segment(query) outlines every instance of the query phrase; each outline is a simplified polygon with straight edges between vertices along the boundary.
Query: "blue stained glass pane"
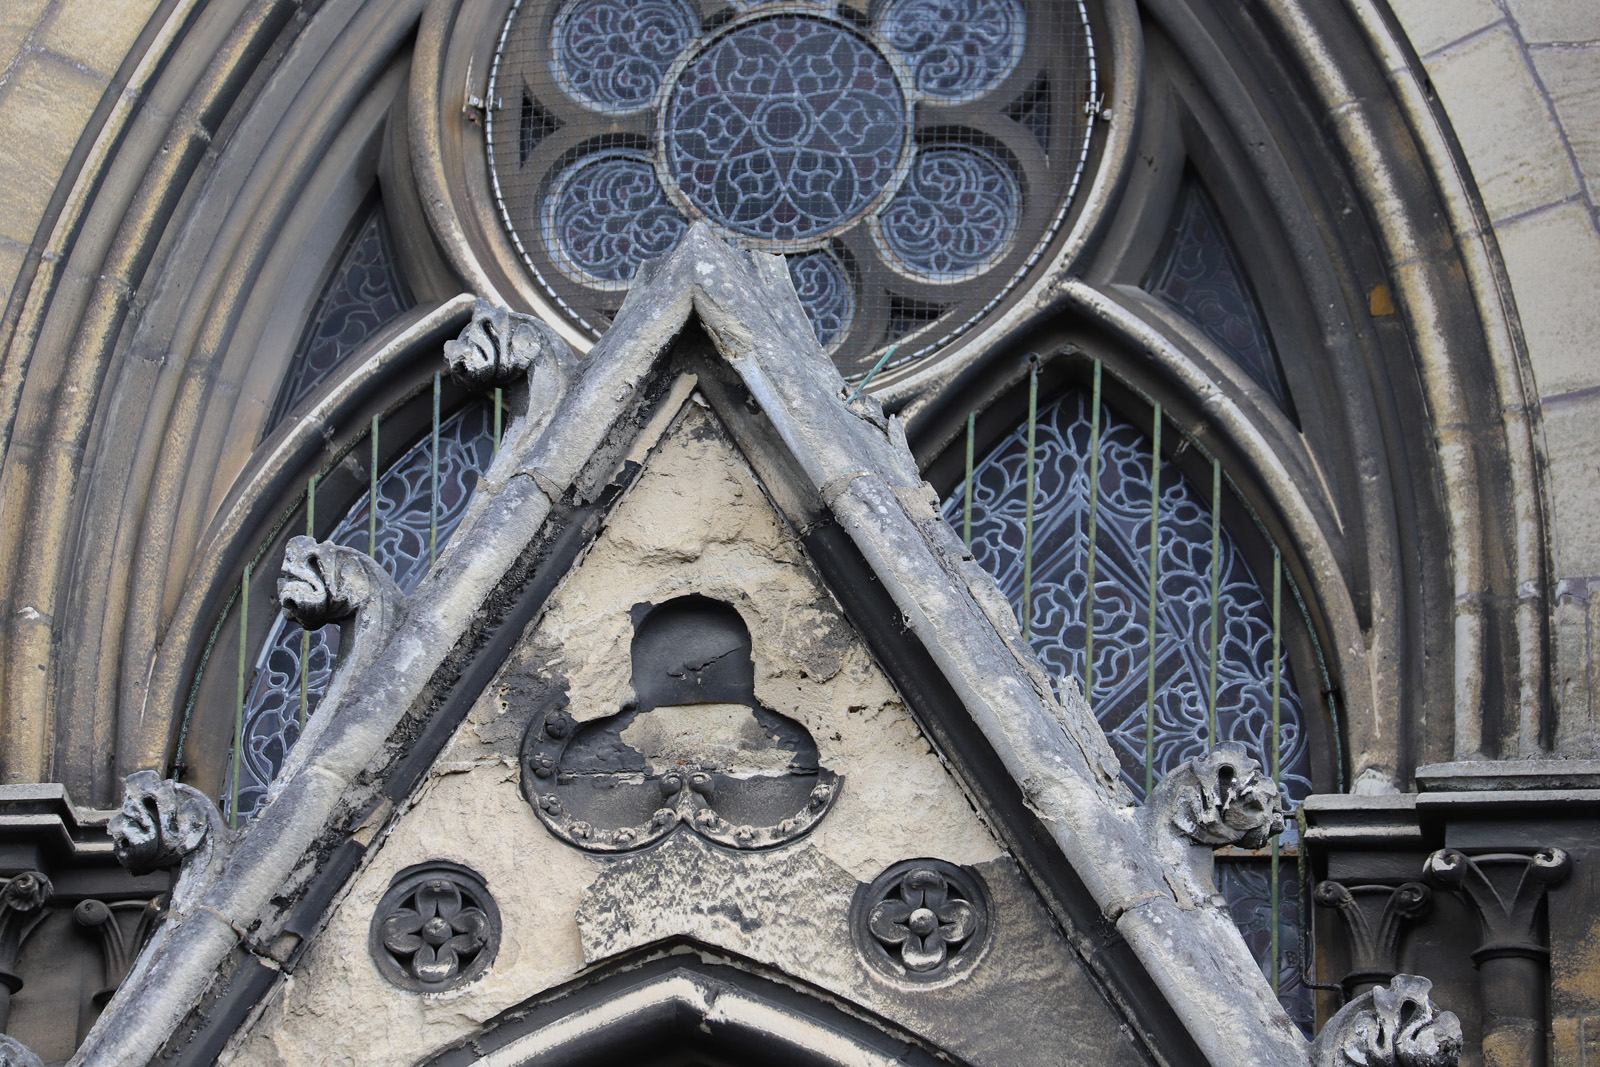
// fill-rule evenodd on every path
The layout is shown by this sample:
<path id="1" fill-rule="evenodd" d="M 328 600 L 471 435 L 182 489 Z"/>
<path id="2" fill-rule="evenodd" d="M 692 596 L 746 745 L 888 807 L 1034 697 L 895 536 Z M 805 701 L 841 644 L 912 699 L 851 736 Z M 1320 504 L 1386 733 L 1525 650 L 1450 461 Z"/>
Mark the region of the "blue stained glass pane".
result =
<path id="1" fill-rule="evenodd" d="M 880 35 L 903 54 L 918 92 L 946 101 L 969 99 L 990 91 L 1015 67 L 1023 51 L 1026 28 L 1025 14 L 1018 0 L 891 0 L 878 21 Z"/>
<path id="2" fill-rule="evenodd" d="M 1175 224 L 1166 252 L 1148 287 L 1182 313 L 1239 364 L 1282 407 L 1289 407 L 1282 372 L 1257 302 L 1233 248 L 1203 190 L 1193 178 L 1186 179 L 1180 191 Z"/>
<path id="3" fill-rule="evenodd" d="M 680 0 L 576 0 L 560 9 L 552 30 L 552 63 L 563 88 L 574 98 L 601 112 L 626 113 L 650 107 L 672 62 L 698 33 L 698 19 L 691 7 Z"/>
<path id="4" fill-rule="evenodd" d="M 855 309 L 854 288 L 849 274 L 834 256 L 823 250 L 787 257 L 789 272 L 798 295 L 823 347 L 830 347 L 848 331 Z"/>
<path id="5" fill-rule="evenodd" d="M 1008 249 L 1020 214 L 1021 188 L 1011 169 L 987 150 L 959 146 L 921 148 L 912 164 L 909 178 L 879 218 L 880 232 L 893 257 L 908 270 L 934 281 L 957 281 L 983 270 Z"/>
<path id="6" fill-rule="evenodd" d="M 240 765 L 238 813 L 241 822 L 253 814 L 299 735 L 300 684 L 303 630 L 279 612 L 257 659 L 255 679 L 245 702 L 244 757 Z M 412 591 L 428 570 L 431 511 L 431 439 L 425 438 L 389 467 L 379 480 L 376 556 L 404 592 Z M 460 522 L 480 473 L 486 469 L 493 454 L 492 413 L 489 404 L 480 401 L 440 424 L 438 538 L 440 550 Z M 310 635 L 308 668 L 308 709 L 314 711 L 329 682 L 338 644 L 339 626 L 328 625 Z M 328 540 L 367 552 L 369 497 L 364 494 L 347 512 Z"/>
<path id="7" fill-rule="evenodd" d="M 1147 667 L 1152 651 L 1148 628 L 1150 440 L 1134 426 L 1103 409 L 1095 597 L 1095 682 L 1091 705 L 1120 759 L 1125 782 L 1137 797 L 1143 794 Z M 1208 749 L 1211 531 L 1211 503 L 1165 460 L 1161 472 L 1154 755 L 1155 778 Z M 1072 392 L 1041 410 L 1038 421 L 1032 644 L 1048 670 L 1055 676 L 1083 680 L 1088 533 L 1090 404 L 1083 392 Z M 1270 602 L 1233 541 L 1223 534 L 1221 568 L 1218 705 L 1219 739 L 1241 741 L 1264 767 L 1271 767 L 1272 620 Z M 1026 427 L 1020 427 L 976 466 L 973 491 L 973 552 L 1020 612 L 1023 604 L 1022 559 L 1025 506 Z M 1280 701 L 1281 786 L 1290 805 L 1311 791 L 1307 738 L 1293 674 L 1285 662 Z M 946 517 L 959 524 L 964 503 L 960 491 L 946 504 Z"/>
<path id="8" fill-rule="evenodd" d="M 1122 765 L 1124 781 L 1136 796 L 1143 796 L 1147 677 L 1151 645 L 1148 629 L 1150 442 L 1137 428 L 1102 408 L 1095 604 L 1095 688 L 1090 703 Z M 1169 461 L 1161 466 L 1154 760 L 1155 779 L 1208 748 L 1211 530 L 1211 504 Z M 1040 410 L 1037 425 L 1032 646 L 1052 675 L 1083 680 L 1089 496 L 1090 398 L 1076 390 Z M 1232 540 L 1223 535 L 1221 572 L 1218 721 L 1223 739 L 1241 741 L 1265 767 L 1271 768 L 1271 604 Z M 1020 616 L 1023 607 L 1022 558 L 1026 497 L 1026 425 L 1006 438 L 974 468 L 972 554 L 997 580 Z M 1216 865 L 1217 886 L 1227 899 L 1232 917 L 1264 972 L 1271 974 L 1270 864 L 1262 859 L 1224 857 Z M 1280 998 L 1287 1012 L 1308 1034 L 1314 1015 L 1311 993 L 1302 982 L 1298 881 L 1292 857 L 1280 866 Z M 1292 673 L 1285 662 L 1280 706 L 1281 784 L 1289 807 L 1310 793 L 1308 742 Z M 964 497 L 960 489 L 944 507 L 948 521 L 962 522 Z"/>
<path id="9" fill-rule="evenodd" d="M 814 239 L 848 225 L 872 208 L 892 187 L 911 132 L 907 104 L 892 66 L 863 36 L 841 24 L 822 17 L 787 13 L 739 24 L 708 45 L 679 76 L 662 122 L 666 167 L 677 189 L 693 209 L 735 233 L 775 246 Z"/>
<path id="10" fill-rule="evenodd" d="M 1271 932 L 1273 919 L 1270 880 L 1270 860 L 1230 858 L 1219 858 L 1215 867 L 1215 880 L 1219 891 L 1227 898 L 1230 914 L 1262 972 L 1270 976 L 1272 970 Z M 1296 861 L 1293 857 L 1280 861 L 1278 922 L 1279 930 L 1279 1000 L 1289 1016 L 1308 1038 L 1314 1034 L 1315 1020 L 1314 992 L 1305 984 L 1301 935 L 1301 889 Z"/>
<path id="11" fill-rule="evenodd" d="M 582 158 L 560 177 L 544 208 L 544 240 L 555 261 L 574 279 L 597 288 L 625 289 L 640 263 L 672 250 L 688 226 L 663 193 L 650 162 L 642 153 L 615 149 Z"/>
<path id="12" fill-rule="evenodd" d="M 269 430 L 316 389 L 354 350 L 400 314 L 409 304 L 392 251 L 380 204 L 375 204 L 356 230 L 318 299 L 290 365 L 268 426 Z"/>

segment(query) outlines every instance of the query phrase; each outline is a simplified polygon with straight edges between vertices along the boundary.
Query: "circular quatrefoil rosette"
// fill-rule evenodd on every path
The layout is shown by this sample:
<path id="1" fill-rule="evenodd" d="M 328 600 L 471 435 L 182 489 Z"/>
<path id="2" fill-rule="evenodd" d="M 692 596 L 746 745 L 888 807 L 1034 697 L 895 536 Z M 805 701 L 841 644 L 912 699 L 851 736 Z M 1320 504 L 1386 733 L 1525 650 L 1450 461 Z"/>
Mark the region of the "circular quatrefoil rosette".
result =
<path id="1" fill-rule="evenodd" d="M 490 88 L 489 165 L 503 222 L 540 285 L 577 325 L 594 333 L 604 330 L 641 262 L 671 250 L 692 221 L 704 219 L 742 247 L 782 254 L 818 337 L 847 372 L 863 370 L 892 344 L 899 364 L 944 345 L 998 306 L 1049 250 L 1083 173 L 1097 96 L 1089 20 L 1081 3 L 1014 0 L 842 0 L 825 3 L 757 3 L 722 0 L 517 0 L 496 50 Z"/>

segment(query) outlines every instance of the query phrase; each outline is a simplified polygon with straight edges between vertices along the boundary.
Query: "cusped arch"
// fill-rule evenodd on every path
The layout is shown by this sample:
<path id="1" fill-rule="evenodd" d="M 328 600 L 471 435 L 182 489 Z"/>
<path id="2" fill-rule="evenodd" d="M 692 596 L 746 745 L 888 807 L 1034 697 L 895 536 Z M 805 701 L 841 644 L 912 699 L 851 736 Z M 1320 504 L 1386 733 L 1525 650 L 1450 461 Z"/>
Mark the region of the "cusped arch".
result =
<path id="1" fill-rule="evenodd" d="M 424 1062 L 423 1067 L 601 1067 L 622 1062 L 645 1067 L 728 1067 L 752 1062 L 777 1067 L 946 1067 L 963 1061 L 931 1048 L 852 1007 L 850 1012 L 789 978 L 780 983 L 734 965 L 707 963 L 693 956 L 674 956 L 639 967 L 623 968 L 507 1014 L 464 1041 Z"/>

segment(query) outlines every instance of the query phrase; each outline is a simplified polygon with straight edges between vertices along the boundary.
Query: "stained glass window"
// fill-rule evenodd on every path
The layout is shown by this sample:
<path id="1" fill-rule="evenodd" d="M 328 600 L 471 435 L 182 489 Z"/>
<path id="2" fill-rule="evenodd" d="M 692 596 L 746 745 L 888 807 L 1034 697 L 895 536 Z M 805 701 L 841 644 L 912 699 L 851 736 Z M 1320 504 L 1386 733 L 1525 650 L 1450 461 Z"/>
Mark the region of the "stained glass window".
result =
<path id="1" fill-rule="evenodd" d="M 1180 189 L 1173 228 L 1148 287 L 1193 322 L 1285 410 L 1289 408 L 1287 391 L 1279 361 L 1264 323 L 1262 312 L 1237 255 L 1220 222 L 1216 209 L 1192 174 L 1186 177 Z"/>
<path id="2" fill-rule="evenodd" d="M 480 473 L 487 469 L 494 447 L 491 405 L 478 401 L 439 425 L 439 490 L 436 503 L 432 492 L 431 435 L 408 450 L 383 473 L 378 482 L 375 551 L 369 545 L 369 497 L 365 494 L 345 514 L 327 540 L 374 554 L 403 591 L 410 592 L 429 570 L 431 517 L 437 507 L 437 551 L 448 540 L 462 517 Z M 239 766 L 236 818 L 241 822 L 254 813 L 300 733 L 301 671 L 306 670 L 308 713 L 313 712 L 328 684 L 338 647 L 339 627 L 331 624 L 311 633 L 308 647 L 302 641 L 302 629 L 279 612 L 259 653 L 245 707 L 243 759 Z M 223 797 L 225 810 L 233 807 L 231 797 Z"/>
<path id="3" fill-rule="evenodd" d="M 1157 781 L 1179 763 L 1204 753 L 1211 745 L 1212 501 L 1166 458 L 1160 464 L 1155 636 L 1149 630 L 1152 471 L 1150 438 L 1136 426 L 1102 407 L 1095 529 L 1094 684 L 1088 700 L 1121 762 L 1124 781 L 1137 798 L 1144 795 L 1150 659 L 1156 658 L 1152 774 Z M 1051 675 L 1083 683 L 1085 672 L 1092 422 L 1090 395 L 1073 390 L 1040 410 L 1036 421 L 1031 620 L 1031 644 Z M 1217 600 L 1217 740 L 1240 741 L 1268 769 L 1276 746 L 1282 766 L 1278 781 L 1290 808 L 1311 792 L 1309 747 L 1294 672 L 1286 662 L 1282 666 L 1277 737 L 1272 736 L 1273 622 L 1271 600 L 1233 539 L 1222 532 Z M 1025 609 L 1023 574 L 1027 496 L 1027 426 L 1021 426 L 975 464 L 972 485 L 972 551 L 1021 614 Z M 1266 860 L 1219 860 L 1218 881 L 1251 948 L 1270 972 L 1271 905 Z M 1280 883 L 1280 995 L 1296 1020 L 1309 1027 L 1312 1002 L 1300 979 L 1297 881 Z M 964 526 L 965 487 L 946 501 L 945 515 L 959 530 Z"/>
<path id="4" fill-rule="evenodd" d="M 277 425 L 287 413 L 308 397 L 327 376 L 363 343 L 410 305 L 393 251 L 380 201 L 370 204 L 340 256 L 338 264 L 320 294 L 287 371 L 267 429 Z"/>
<path id="5" fill-rule="evenodd" d="M 898 344 L 896 363 L 929 351 L 977 320 L 1020 280 L 1056 232 L 1085 164 L 1096 78 L 1087 14 L 1080 3 L 1029 3 L 1024 0 L 886 0 L 864 12 L 851 5 L 765 2 L 697 3 L 686 0 L 517 0 L 491 72 L 489 164 L 504 223 L 537 279 L 580 326 L 597 329 L 609 319 L 639 264 L 672 248 L 693 220 L 705 220 L 741 246 L 782 254 L 821 343 L 848 369 L 864 369 L 886 345 Z M 907 306 L 933 312 L 919 319 L 894 314 Z"/>

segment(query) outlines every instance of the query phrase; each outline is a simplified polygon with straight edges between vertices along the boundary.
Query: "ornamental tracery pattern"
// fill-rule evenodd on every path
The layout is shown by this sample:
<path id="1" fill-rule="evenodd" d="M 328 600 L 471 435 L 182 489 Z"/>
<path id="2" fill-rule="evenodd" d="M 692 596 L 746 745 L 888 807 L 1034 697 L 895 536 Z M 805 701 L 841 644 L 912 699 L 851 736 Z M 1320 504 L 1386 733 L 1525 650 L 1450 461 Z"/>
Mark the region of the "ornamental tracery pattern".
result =
<path id="1" fill-rule="evenodd" d="M 1151 484 L 1149 439 L 1132 424 L 1102 410 L 1095 606 L 1095 689 L 1090 702 L 1121 761 L 1124 781 L 1136 796 L 1143 796 L 1148 661 L 1151 653 L 1147 622 Z M 1211 550 L 1211 505 L 1166 458 L 1162 461 L 1158 569 L 1154 775 L 1157 781 L 1175 766 L 1208 750 Z M 1091 420 L 1088 396 L 1076 390 L 1040 410 L 1036 433 L 1037 487 L 1035 496 L 1032 645 L 1053 677 L 1084 679 Z M 1239 741 L 1264 767 L 1273 766 L 1271 604 L 1235 542 L 1223 531 L 1219 602 L 1217 741 Z M 997 580 L 1019 614 L 1022 609 L 1027 445 L 1025 427 L 1019 427 L 974 468 L 972 539 L 973 555 Z M 1280 699 L 1280 785 L 1289 808 L 1311 791 L 1307 737 L 1293 672 L 1285 662 Z M 947 502 L 945 516 L 959 528 L 963 520 L 963 497 L 959 491 Z"/>
<path id="2" fill-rule="evenodd" d="M 489 167 L 504 225 L 536 279 L 578 325 L 599 334 L 641 263 L 672 248 L 692 220 L 705 219 L 739 244 L 783 254 L 820 341 L 848 370 L 865 369 L 893 342 L 896 364 L 931 351 L 985 315 L 1018 283 L 1059 227 L 1085 165 L 1097 81 L 1084 6 L 1013 0 L 890 0 L 866 12 L 831 2 L 698 2 L 683 0 L 516 0 L 492 65 L 488 116 Z M 940 309 L 907 332 L 893 308 L 913 305 Z"/>
<path id="3" fill-rule="evenodd" d="M 1095 625 L 1095 685 L 1090 704 L 1118 755 L 1124 783 L 1140 798 L 1144 791 L 1147 674 L 1151 648 L 1148 621 L 1151 475 L 1149 438 L 1134 425 L 1102 407 L 1096 536 Z M 1155 722 L 1152 766 L 1154 780 L 1209 749 L 1211 503 L 1166 457 L 1160 467 Z M 1053 677 L 1083 680 L 1087 629 L 1085 624 L 1090 486 L 1091 401 L 1077 389 L 1039 410 L 1037 421 L 1031 645 Z M 1219 599 L 1217 741 L 1239 741 L 1264 768 L 1273 766 L 1271 605 L 1236 543 L 1223 531 Z M 1296 1023 L 1308 1031 L 1314 1014 L 1303 976 L 1298 879 L 1281 871 L 1277 909 L 1273 907 L 1268 860 L 1219 857 L 1214 878 L 1261 969 L 1272 971 L 1272 916 L 1278 914 L 1280 999 Z M 1009 435 L 974 466 L 971 552 L 994 575 L 1020 617 L 1023 607 L 1023 552 L 1027 497 L 1027 425 Z M 1311 792 L 1309 741 L 1293 674 L 1285 660 L 1281 679 L 1278 784 L 1287 810 Z M 959 530 L 963 525 L 965 496 L 960 489 L 945 503 L 945 517 Z"/>
<path id="4" fill-rule="evenodd" d="M 231 758 L 239 761 L 237 811 L 229 811 L 231 799 L 223 797 L 224 810 L 242 822 L 255 812 L 300 733 L 301 669 L 305 669 L 308 712 L 313 714 L 330 680 L 339 642 L 339 626 L 330 624 L 310 633 L 308 644 L 302 641 L 303 630 L 279 611 L 257 658 L 244 712 L 244 749 Z M 373 554 L 404 592 L 412 591 L 428 570 L 432 502 L 431 440 L 426 437 L 396 460 L 378 480 L 377 540 Z M 488 404 L 478 401 L 441 423 L 437 547 L 441 550 L 462 519 L 479 474 L 488 467 L 494 448 L 492 418 Z M 326 539 L 364 552 L 369 550 L 369 498 L 364 493 Z"/>

